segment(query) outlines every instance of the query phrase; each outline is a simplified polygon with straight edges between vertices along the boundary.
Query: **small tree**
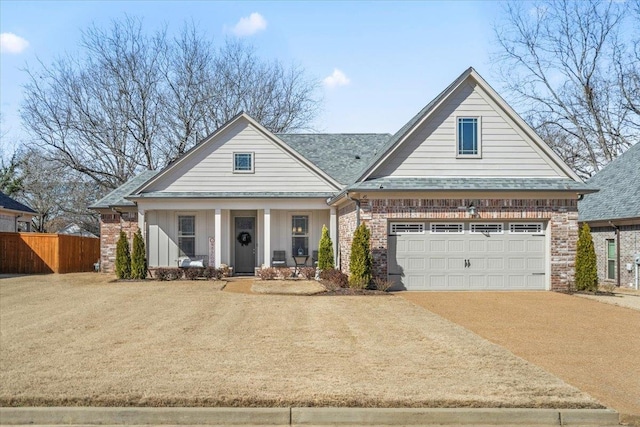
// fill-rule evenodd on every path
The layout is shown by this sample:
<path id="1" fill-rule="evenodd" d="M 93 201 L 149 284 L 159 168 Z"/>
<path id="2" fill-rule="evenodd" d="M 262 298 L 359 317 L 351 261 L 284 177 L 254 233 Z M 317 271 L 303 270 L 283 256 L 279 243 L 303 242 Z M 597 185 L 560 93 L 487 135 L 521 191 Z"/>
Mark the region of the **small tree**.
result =
<path id="1" fill-rule="evenodd" d="M 576 263 L 575 261 L 576 274 L 575 279 L 576 289 L 580 291 L 590 291 L 594 292 L 597 290 L 598 282 L 596 256 L 589 225 L 584 223 L 580 230 L 577 244 Z"/>
<path id="2" fill-rule="evenodd" d="M 117 243 L 116 252 L 116 275 L 118 279 L 131 279 L 131 259 L 129 245 L 125 232 L 121 230 L 119 239 Z"/>
<path id="3" fill-rule="evenodd" d="M 328 231 L 327 227 L 323 225 L 321 238 L 319 243 L 318 260 L 318 268 L 321 270 L 334 269 L 334 261 L 333 244 Z"/>
<path id="4" fill-rule="evenodd" d="M 364 288 L 368 286 L 372 277 L 372 257 L 370 247 L 370 231 L 363 222 L 355 230 L 351 247 L 350 266 L 349 286 L 353 288 Z"/>
<path id="5" fill-rule="evenodd" d="M 134 234 L 133 245 L 131 260 L 131 277 L 134 279 L 145 279 L 147 274 L 147 268 L 145 256 L 145 246 L 141 231 L 139 228 L 138 231 Z"/>

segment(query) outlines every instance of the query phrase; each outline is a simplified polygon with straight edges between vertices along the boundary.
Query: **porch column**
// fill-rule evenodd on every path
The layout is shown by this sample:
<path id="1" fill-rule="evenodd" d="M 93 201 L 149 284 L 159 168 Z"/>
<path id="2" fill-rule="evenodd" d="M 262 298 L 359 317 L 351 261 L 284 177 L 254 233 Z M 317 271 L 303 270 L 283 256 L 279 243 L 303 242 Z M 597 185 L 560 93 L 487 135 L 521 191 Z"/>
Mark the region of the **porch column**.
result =
<path id="1" fill-rule="evenodd" d="M 264 212 L 263 222 L 264 234 L 263 241 L 264 241 L 263 245 L 264 251 L 264 264 L 270 267 L 271 265 L 271 251 L 270 240 L 271 232 L 270 209 L 265 207 Z"/>
<path id="2" fill-rule="evenodd" d="M 138 213 L 138 227 L 140 230 L 142 234 L 144 242 L 145 240 L 146 242 L 146 237 L 145 216 L 145 211 L 139 208 Z"/>
<path id="3" fill-rule="evenodd" d="M 337 207 L 331 207 L 330 210 L 329 232 L 330 236 L 333 246 L 334 259 L 336 267 L 340 265 L 339 263 L 338 240 L 338 226 Z"/>
<path id="4" fill-rule="evenodd" d="M 214 234 L 215 238 L 215 268 L 220 268 L 221 263 L 222 251 L 222 218 L 221 209 L 217 208 L 215 211 Z"/>

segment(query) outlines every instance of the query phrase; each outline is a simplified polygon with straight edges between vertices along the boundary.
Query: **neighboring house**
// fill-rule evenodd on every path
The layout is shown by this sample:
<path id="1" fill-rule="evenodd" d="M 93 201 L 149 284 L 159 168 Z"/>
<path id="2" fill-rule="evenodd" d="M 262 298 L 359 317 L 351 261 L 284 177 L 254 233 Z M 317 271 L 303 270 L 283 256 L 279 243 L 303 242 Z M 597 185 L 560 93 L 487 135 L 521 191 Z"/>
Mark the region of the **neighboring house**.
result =
<path id="1" fill-rule="evenodd" d="M 294 265 L 293 255 L 309 256 L 317 249 L 323 223 L 330 229 L 339 268 L 348 273 L 351 239 L 357 224 L 364 221 L 370 227 L 375 276 L 396 282 L 396 289 L 426 290 L 505 289 L 541 289 L 568 290 L 572 284 L 578 225 L 577 197 L 592 192 L 473 69 L 469 68 L 395 134 L 273 134 L 246 114 L 239 114 L 161 172 L 146 171 L 91 206 L 101 213 L 102 269 L 113 271 L 117 236 L 122 228 L 128 236 L 141 227 L 147 246 L 149 266 L 176 266 L 180 255 L 207 259 L 212 265 L 231 264 L 237 274 L 252 274 L 255 268 L 270 264 L 273 251 L 286 251 L 287 264 Z"/>
<path id="2" fill-rule="evenodd" d="M 37 216 L 37 212 L 27 206 L 0 192 L 0 231 L 5 232 L 31 231 L 31 222 L 33 217 Z"/>
<path id="3" fill-rule="evenodd" d="M 601 189 L 598 193 L 586 195 L 579 203 L 579 221 L 588 223 L 591 228 L 598 264 L 598 276 L 601 283 L 614 283 L 619 286 L 636 286 L 635 258 L 640 255 L 640 144 L 635 144 L 586 182 L 590 185 Z"/>
<path id="4" fill-rule="evenodd" d="M 56 233 L 60 234 L 71 235 L 85 237 L 97 238 L 98 236 L 84 229 L 76 223 L 71 223 L 61 229 Z"/>

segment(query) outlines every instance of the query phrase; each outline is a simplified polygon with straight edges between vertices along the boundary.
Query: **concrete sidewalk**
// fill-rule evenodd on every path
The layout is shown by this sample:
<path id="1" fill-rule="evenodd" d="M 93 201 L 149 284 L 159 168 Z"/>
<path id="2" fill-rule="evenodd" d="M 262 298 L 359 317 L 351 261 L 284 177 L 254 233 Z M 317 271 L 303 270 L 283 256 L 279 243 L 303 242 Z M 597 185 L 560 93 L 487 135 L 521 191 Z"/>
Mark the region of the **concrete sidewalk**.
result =
<path id="1" fill-rule="evenodd" d="M 428 408 L 421 409 L 407 408 L 194 408 L 134 408 L 62 407 L 30 407 L 18 408 L 2 407 L 0 411 L 0 425 L 6 426 L 33 425 L 48 425 L 119 426 L 124 425 L 191 426 L 229 426 L 233 425 L 256 426 L 383 426 L 527 426 L 618 426 L 618 415 L 615 411 L 592 409 L 471 409 L 463 408 L 456 409 Z"/>

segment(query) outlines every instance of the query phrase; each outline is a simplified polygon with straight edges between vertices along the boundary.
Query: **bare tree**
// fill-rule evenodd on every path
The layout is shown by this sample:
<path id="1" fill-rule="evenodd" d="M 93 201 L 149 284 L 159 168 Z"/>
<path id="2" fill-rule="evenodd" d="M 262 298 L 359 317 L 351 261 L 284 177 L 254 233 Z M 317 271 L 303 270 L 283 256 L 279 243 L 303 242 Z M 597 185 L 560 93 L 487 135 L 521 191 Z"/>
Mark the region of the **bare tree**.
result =
<path id="1" fill-rule="evenodd" d="M 250 46 L 229 42 L 216 49 L 193 25 L 186 25 L 176 38 L 170 38 L 165 27 L 149 35 L 144 29 L 141 20 L 129 17 L 120 21 L 114 21 L 107 30 L 93 26 L 82 33 L 81 54 L 63 56 L 48 66 L 40 62 L 36 68 L 26 70 L 30 78 L 25 88 L 25 100 L 21 112 L 24 125 L 37 144 L 44 148 L 48 158 L 77 171 L 102 186 L 105 191 L 121 185 L 141 170 L 161 167 L 178 157 L 204 137 L 241 111 L 247 112 L 272 131 L 278 132 L 305 129 L 317 113 L 316 82 L 306 78 L 303 70 L 261 60 Z"/>
<path id="2" fill-rule="evenodd" d="M 536 3 L 510 2 L 505 4 L 505 18 L 503 23 L 496 27 L 496 34 L 501 50 L 496 59 L 503 83 L 522 109 L 528 121 L 554 150 L 582 177 L 589 177 L 639 139 L 638 111 L 630 108 L 624 91 L 630 86 L 620 80 L 629 75 L 629 70 L 637 70 L 637 62 L 628 61 L 626 40 L 621 31 L 629 17 L 627 13 L 628 5 L 624 3 L 595 0 L 576 1 L 564 0 L 550 0 Z"/>

